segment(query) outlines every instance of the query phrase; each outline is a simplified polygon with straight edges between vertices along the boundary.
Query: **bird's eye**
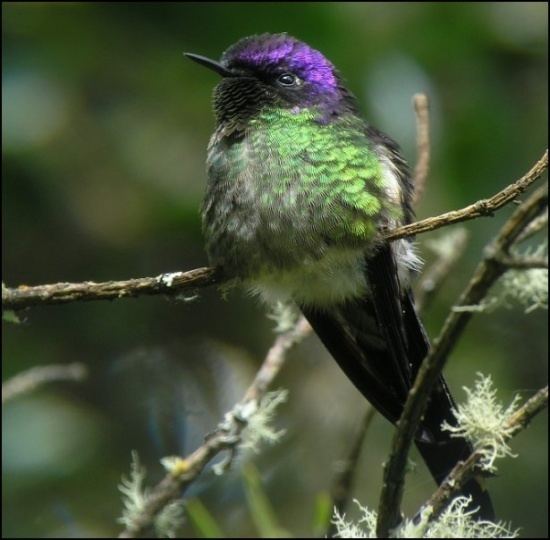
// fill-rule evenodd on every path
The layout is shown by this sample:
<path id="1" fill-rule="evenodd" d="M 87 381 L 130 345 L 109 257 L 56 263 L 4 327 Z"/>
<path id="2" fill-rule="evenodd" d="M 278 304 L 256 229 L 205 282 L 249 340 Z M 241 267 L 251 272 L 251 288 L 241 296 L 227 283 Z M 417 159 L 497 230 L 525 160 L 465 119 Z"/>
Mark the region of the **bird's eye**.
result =
<path id="1" fill-rule="evenodd" d="M 279 85 L 286 87 L 290 87 L 295 86 L 297 85 L 299 80 L 294 74 L 286 72 L 278 76 L 277 81 Z"/>

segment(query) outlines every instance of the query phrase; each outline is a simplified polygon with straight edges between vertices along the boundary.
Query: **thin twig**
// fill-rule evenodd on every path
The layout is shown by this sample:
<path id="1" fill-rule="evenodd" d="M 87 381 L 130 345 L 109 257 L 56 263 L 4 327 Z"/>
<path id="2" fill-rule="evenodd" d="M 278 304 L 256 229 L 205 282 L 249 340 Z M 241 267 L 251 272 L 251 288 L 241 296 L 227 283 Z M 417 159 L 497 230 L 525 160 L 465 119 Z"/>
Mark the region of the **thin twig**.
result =
<path id="1" fill-rule="evenodd" d="M 219 270 L 212 268 L 200 268 L 185 272 L 164 273 L 159 276 L 133 279 L 121 281 L 70 283 L 62 283 L 34 286 L 23 285 L 15 288 L 2 287 L 2 306 L 4 310 L 17 310 L 32 306 L 94 300 L 111 300 L 119 298 L 161 294 L 175 296 L 187 291 L 226 282 L 227 278 L 221 277 Z M 426 232 L 467 220 L 489 215 L 513 200 L 544 173 L 548 165 L 548 151 L 527 174 L 489 199 L 479 201 L 464 208 L 409 224 L 384 233 L 382 237 L 386 240 L 391 241 Z"/>
<path id="2" fill-rule="evenodd" d="M 428 175 L 430 162 L 430 142 L 429 119 L 429 101 L 427 95 L 422 93 L 418 93 L 413 96 L 413 103 L 416 116 L 416 122 L 417 160 L 414 172 L 414 183 L 413 206 L 417 205 L 424 192 Z"/>
<path id="3" fill-rule="evenodd" d="M 422 312 L 431 302 L 449 275 L 451 270 L 462 255 L 466 247 L 468 238 L 468 233 L 465 228 L 459 227 L 433 242 L 434 246 L 433 250 L 437 252 L 438 257 L 432 264 L 423 274 L 415 290 L 415 302 L 418 312 Z"/>
<path id="4" fill-rule="evenodd" d="M 294 328 L 278 336 L 273 345 L 268 352 L 264 361 L 253 382 L 248 389 L 244 397 L 243 402 L 247 402 L 260 399 L 265 393 L 268 387 L 280 370 L 285 359 L 285 356 L 288 350 L 301 341 L 311 333 L 311 328 L 306 319 L 302 316 Z"/>
<path id="5" fill-rule="evenodd" d="M 384 480 L 379 504 L 377 528 L 377 536 L 384 538 L 399 523 L 402 494 L 408 453 L 432 389 L 450 353 L 471 317 L 473 312 L 451 310 L 438 337 L 434 342 L 431 350 L 423 362 L 410 392 L 392 442 L 390 456 L 384 468 Z M 491 287 L 507 269 L 498 260 L 497 255 L 507 252 L 527 225 L 535 218 L 548 203 L 548 191 L 543 187 L 535 191 L 528 200 L 521 204 L 503 226 L 497 236 L 486 249 L 486 253 L 459 299 L 458 306 L 475 305 L 481 302 Z"/>
<path id="6" fill-rule="evenodd" d="M 85 379 L 88 373 L 87 367 L 81 363 L 74 363 L 70 364 L 55 364 L 43 366 L 37 366 L 17 374 L 2 384 L 2 404 L 16 397 L 33 390 L 38 387 L 51 382 L 66 381 L 72 381 L 79 382 Z"/>
<path id="7" fill-rule="evenodd" d="M 344 514 L 349 504 L 362 447 L 366 437 L 367 432 L 376 413 L 376 409 L 369 404 L 363 416 L 361 423 L 353 441 L 347 457 L 338 464 L 338 471 L 335 477 L 331 491 L 331 508 L 337 511 L 340 516 Z M 336 534 L 337 530 L 336 526 L 332 520 L 326 533 L 326 538 L 331 538 Z"/>
<path id="8" fill-rule="evenodd" d="M 454 495 L 475 475 L 479 464 L 484 455 L 484 449 L 482 448 L 475 451 L 464 461 L 458 463 L 449 474 L 446 479 L 423 506 L 417 514 L 418 518 L 425 508 L 431 507 L 430 520 L 436 519 L 445 508 Z M 548 386 L 540 390 L 520 407 L 512 416 L 508 421 L 502 432 L 510 430 L 508 440 L 526 428 L 534 416 L 544 409 L 548 404 Z"/>
<path id="9" fill-rule="evenodd" d="M 529 238 L 544 228 L 548 226 L 548 210 L 547 208 L 545 212 L 544 212 L 530 223 L 518 238 L 517 241 L 518 243 L 523 241 Z"/>
<path id="10" fill-rule="evenodd" d="M 289 350 L 311 333 L 311 328 L 305 318 L 301 317 L 294 328 L 278 336 L 267 354 L 263 363 L 241 401 L 226 415 L 224 420 L 213 433 L 208 436 L 203 444 L 187 457 L 170 460 L 169 472 L 148 494 L 140 518 L 133 520 L 132 526 L 119 533 L 121 538 L 134 538 L 144 533 L 151 524 L 158 513 L 170 502 L 180 497 L 198 476 L 212 458 L 224 450 L 233 451 L 241 441 L 240 436 L 247 425 L 247 420 L 255 411 L 268 386 L 280 371 Z"/>
<path id="11" fill-rule="evenodd" d="M 505 255 L 503 254 L 498 256 L 499 262 L 510 269 L 548 269 L 548 257 L 537 256 L 533 255 Z"/>

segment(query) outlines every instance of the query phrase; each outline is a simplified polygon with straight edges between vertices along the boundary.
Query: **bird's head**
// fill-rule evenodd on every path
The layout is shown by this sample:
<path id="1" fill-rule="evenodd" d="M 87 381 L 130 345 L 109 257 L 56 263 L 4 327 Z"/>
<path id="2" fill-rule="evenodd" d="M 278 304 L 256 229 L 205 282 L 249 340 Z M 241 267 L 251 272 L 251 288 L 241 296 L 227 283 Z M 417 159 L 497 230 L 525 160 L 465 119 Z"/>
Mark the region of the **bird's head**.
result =
<path id="1" fill-rule="evenodd" d="M 296 111 L 306 108 L 317 110 L 321 121 L 329 121 L 330 117 L 344 110 L 355 110 L 354 98 L 345 88 L 335 67 L 317 50 L 289 35 L 283 34 L 264 34 L 243 38 L 224 52 L 219 62 L 194 54 L 186 53 L 189 58 L 211 69 L 221 75 L 224 79 L 217 85 L 214 95 L 214 105 L 219 123 L 238 115 L 242 121 L 251 118 L 266 106 L 285 108 Z"/>

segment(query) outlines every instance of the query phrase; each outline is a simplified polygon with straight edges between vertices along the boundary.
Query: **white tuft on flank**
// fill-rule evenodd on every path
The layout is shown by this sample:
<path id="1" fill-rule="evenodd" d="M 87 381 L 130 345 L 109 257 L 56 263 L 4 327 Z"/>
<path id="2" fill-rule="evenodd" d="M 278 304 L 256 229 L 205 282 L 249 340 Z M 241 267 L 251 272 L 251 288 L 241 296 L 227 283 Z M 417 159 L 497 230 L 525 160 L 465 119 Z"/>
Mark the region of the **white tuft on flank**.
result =
<path id="1" fill-rule="evenodd" d="M 395 259 L 397 263 L 399 279 L 403 287 L 407 287 L 410 285 L 411 275 L 417 272 L 422 268 L 423 262 L 419 255 L 416 253 L 416 249 L 413 243 L 408 240 L 404 239 L 393 242 L 392 247 Z"/>
<path id="2" fill-rule="evenodd" d="M 407 239 L 392 242 L 392 249 L 397 262 L 400 281 L 405 287 L 409 285 L 411 272 L 418 272 L 422 266 L 422 260 L 417 254 L 414 246 L 411 241 Z M 377 147 L 380 161 L 382 165 L 384 188 L 387 197 L 396 205 L 401 206 L 403 199 L 402 186 L 399 177 L 399 171 L 397 167 L 390 157 L 386 148 L 382 146 Z M 400 224 L 396 222 L 390 225 L 396 227 Z"/>
<path id="3" fill-rule="evenodd" d="M 399 179 L 399 170 L 389 156 L 387 150 L 383 147 L 377 147 L 380 161 L 382 166 L 384 186 L 385 192 L 389 199 L 396 205 L 401 205 L 402 199 L 402 188 Z"/>

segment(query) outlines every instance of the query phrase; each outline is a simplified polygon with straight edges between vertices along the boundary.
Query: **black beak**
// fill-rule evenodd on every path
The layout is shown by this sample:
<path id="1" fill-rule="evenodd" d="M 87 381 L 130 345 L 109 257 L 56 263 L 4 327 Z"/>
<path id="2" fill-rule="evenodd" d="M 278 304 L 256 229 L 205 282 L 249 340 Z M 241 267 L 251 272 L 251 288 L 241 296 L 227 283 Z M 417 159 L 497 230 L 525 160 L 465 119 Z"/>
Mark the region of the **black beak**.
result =
<path id="1" fill-rule="evenodd" d="M 231 77 L 236 75 L 218 62 L 208 58 L 196 54 L 184 52 L 184 56 L 199 64 L 204 66 L 209 69 L 217 73 L 223 77 Z"/>

